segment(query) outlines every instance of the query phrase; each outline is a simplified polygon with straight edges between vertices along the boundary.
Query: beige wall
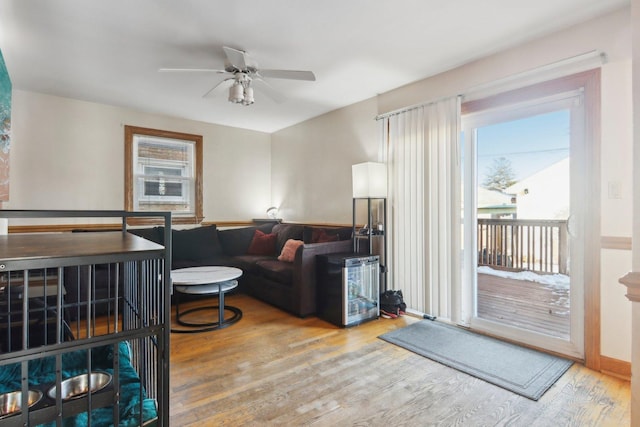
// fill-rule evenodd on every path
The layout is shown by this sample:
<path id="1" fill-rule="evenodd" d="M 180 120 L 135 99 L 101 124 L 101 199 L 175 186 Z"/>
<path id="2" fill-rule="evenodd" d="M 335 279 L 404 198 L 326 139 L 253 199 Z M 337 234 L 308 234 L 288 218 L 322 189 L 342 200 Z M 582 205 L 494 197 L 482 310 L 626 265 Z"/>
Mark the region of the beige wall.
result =
<path id="1" fill-rule="evenodd" d="M 631 85 L 631 63 L 630 58 L 621 57 L 618 61 L 612 61 L 602 68 L 602 130 L 601 153 L 601 235 L 631 238 L 632 234 L 633 208 L 633 174 L 632 149 L 633 127 Z M 631 303 L 625 296 L 626 288 L 618 283 L 618 279 L 631 270 L 632 254 L 630 250 L 614 250 L 602 248 L 601 253 L 601 334 L 602 354 L 620 360 L 631 361 L 631 341 L 632 319 Z M 614 194 L 616 186 L 620 190 L 619 195 Z"/>
<path id="2" fill-rule="evenodd" d="M 520 73 L 594 50 L 600 50 L 606 53 L 611 63 L 630 58 L 630 18 L 628 9 L 622 9 L 605 16 L 554 34 L 484 58 L 435 76 L 380 95 L 378 99 L 379 103 L 379 113 L 385 113 L 407 106 L 454 95 L 467 94 L 480 86 Z"/>
<path id="3" fill-rule="evenodd" d="M 285 129 L 272 135 L 272 186 L 274 206 L 280 206 L 280 214 L 286 221 L 299 221 L 352 224 L 352 202 L 351 165 L 358 163 L 377 160 L 379 135 L 375 120 L 377 105 L 373 98 Z"/>
<path id="4" fill-rule="evenodd" d="M 124 124 L 203 135 L 203 206 L 205 221 L 228 220 L 245 220 L 263 216 L 271 201 L 270 180 L 271 169 L 270 148 L 271 136 L 267 134 L 169 117 L 142 113 L 116 107 L 18 90 L 14 90 L 12 110 L 11 186 L 10 201 L 3 205 L 8 209 L 71 209 L 116 210 L 124 208 Z"/>
<path id="5" fill-rule="evenodd" d="M 602 130 L 601 183 L 602 187 L 601 210 L 601 234 L 605 236 L 630 237 L 632 217 L 632 109 L 631 105 L 630 22 L 629 9 L 623 9 L 587 23 L 488 57 L 435 76 L 378 96 L 376 102 L 369 100 L 308 121 L 273 134 L 273 169 L 272 176 L 274 203 L 282 205 L 284 218 L 288 220 L 321 220 L 329 222 L 350 222 L 350 165 L 363 161 L 376 161 L 378 153 L 379 134 L 374 119 L 376 115 L 436 99 L 473 92 L 480 86 L 520 73 L 594 50 L 607 53 L 608 61 L 602 68 Z M 601 317 L 602 355 L 626 361 L 631 361 L 631 306 L 617 280 L 631 268 L 631 251 L 602 249 L 601 254 Z M 620 198 L 609 198 L 608 183 L 619 184 Z"/>

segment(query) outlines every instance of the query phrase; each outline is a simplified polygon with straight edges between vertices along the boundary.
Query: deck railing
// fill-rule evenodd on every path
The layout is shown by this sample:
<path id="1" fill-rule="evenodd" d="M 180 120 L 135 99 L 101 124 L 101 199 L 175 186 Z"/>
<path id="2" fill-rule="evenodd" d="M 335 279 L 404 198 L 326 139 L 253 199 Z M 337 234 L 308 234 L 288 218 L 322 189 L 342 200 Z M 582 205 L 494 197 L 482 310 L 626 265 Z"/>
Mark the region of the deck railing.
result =
<path id="1" fill-rule="evenodd" d="M 568 274 L 568 236 L 566 220 L 531 220 L 509 219 L 478 219 L 477 239 L 478 243 L 478 265 L 484 265 L 501 269 L 520 271 L 526 270 L 541 273 L 555 273 Z"/>

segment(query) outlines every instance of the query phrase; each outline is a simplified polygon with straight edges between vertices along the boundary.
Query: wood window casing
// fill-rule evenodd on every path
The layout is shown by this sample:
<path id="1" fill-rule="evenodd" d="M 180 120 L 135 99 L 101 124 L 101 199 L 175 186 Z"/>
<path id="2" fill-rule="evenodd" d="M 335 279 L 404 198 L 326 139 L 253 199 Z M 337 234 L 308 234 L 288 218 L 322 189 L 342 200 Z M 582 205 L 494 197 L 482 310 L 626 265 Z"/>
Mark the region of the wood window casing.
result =
<path id="1" fill-rule="evenodd" d="M 192 160 L 193 164 L 193 199 L 189 202 L 192 204 L 189 214 L 178 214 L 172 215 L 172 224 L 198 224 L 202 222 L 203 218 L 203 182 L 202 162 L 203 152 L 203 140 L 202 136 L 198 135 L 131 126 L 125 125 L 125 211 L 136 211 L 135 189 L 136 169 L 134 147 L 134 140 L 135 136 L 146 136 L 154 138 L 162 138 L 193 143 L 194 155 Z M 149 224 L 155 220 L 149 219 L 132 218 L 129 221 L 136 224 Z M 164 208 L 154 210 L 171 210 L 169 206 Z"/>

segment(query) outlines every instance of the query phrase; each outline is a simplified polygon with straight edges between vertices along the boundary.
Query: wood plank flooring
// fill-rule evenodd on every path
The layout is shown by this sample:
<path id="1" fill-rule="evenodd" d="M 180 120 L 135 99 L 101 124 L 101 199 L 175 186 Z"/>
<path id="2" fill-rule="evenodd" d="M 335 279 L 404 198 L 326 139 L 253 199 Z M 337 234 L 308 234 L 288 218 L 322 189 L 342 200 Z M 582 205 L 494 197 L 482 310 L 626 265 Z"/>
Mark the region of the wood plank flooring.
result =
<path id="1" fill-rule="evenodd" d="M 630 402 L 630 387 L 628 382 L 594 372 L 576 363 L 539 401 L 535 402 L 449 368 L 378 339 L 378 335 L 419 320 L 408 316 L 397 319 L 380 319 L 347 329 L 338 328 L 315 317 L 300 319 L 245 295 L 229 295 L 226 302 L 243 310 L 244 318 L 226 329 L 200 334 L 171 334 L 171 372 L 170 417 L 172 426 L 308 426 L 629 426 Z M 190 302 L 194 307 L 212 301 Z"/>

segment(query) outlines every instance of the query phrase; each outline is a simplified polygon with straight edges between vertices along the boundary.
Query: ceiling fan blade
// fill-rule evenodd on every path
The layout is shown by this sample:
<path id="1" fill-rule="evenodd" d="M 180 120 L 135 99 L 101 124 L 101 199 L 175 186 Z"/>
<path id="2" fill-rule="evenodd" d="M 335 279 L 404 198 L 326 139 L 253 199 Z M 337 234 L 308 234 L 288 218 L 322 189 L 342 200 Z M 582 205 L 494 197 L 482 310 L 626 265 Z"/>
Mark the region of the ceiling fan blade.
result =
<path id="1" fill-rule="evenodd" d="M 278 70 L 262 69 L 258 73 L 263 77 L 298 80 L 315 81 L 316 79 L 314 73 L 310 71 L 283 70 Z"/>
<path id="2" fill-rule="evenodd" d="M 278 103 L 284 102 L 287 99 L 269 84 L 265 81 L 255 76 L 252 80 L 253 87 L 266 95 L 274 101 Z"/>
<path id="3" fill-rule="evenodd" d="M 228 78 L 223 79 L 217 83 L 208 91 L 203 95 L 203 98 L 206 98 L 213 94 L 213 92 L 217 89 L 225 82 L 229 80 L 233 80 L 233 76 Z"/>
<path id="4" fill-rule="evenodd" d="M 247 65 L 245 59 L 245 52 L 240 50 L 234 49 L 223 45 L 223 49 L 227 58 L 228 63 L 233 67 L 241 71 L 246 69 Z"/>
<path id="5" fill-rule="evenodd" d="M 225 70 L 212 69 L 200 68 L 161 68 L 157 70 L 159 71 L 157 72 L 198 72 L 213 73 L 224 74 L 228 72 Z"/>

